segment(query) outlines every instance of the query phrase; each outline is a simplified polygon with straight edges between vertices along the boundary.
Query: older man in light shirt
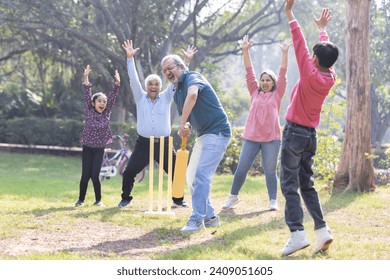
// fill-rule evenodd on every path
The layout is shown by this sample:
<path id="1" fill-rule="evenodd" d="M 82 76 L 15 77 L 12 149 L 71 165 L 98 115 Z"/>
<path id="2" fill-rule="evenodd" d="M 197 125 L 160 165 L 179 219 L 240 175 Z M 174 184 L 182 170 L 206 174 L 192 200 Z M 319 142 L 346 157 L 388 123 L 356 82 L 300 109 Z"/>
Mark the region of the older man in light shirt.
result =
<path id="1" fill-rule="evenodd" d="M 136 71 L 133 57 L 138 52 L 139 48 L 134 49 L 131 40 L 126 40 L 122 46 L 126 52 L 127 58 L 127 66 L 130 83 L 137 109 L 137 126 L 138 138 L 123 175 L 122 186 L 122 199 L 117 206 L 121 208 L 130 205 L 133 198 L 131 194 L 134 184 L 135 178 L 149 163 L 150 137 L 154 135 L 154 160 L 159 163 L 160 144 L 159 142 L 161 136 L 165 137 L 164 142 L 164 157 L 163 168 L 165 172 L 168 172 L 168 138 L 171 133 L 170 108 L 174 89 L 174 85 L 169 85 L 165 90 L 161 91 L 162 87 L 162 82 L 160 76 L 153 74 L 149 75 L 145 80 L 145 85 L 146 91 L 143 90 Z M 196 48 L 189 46 L 187 51 L 183 51 L 185 58 L 188 64 L 192 59 L 193 55 L 197 52 Z M 173 198 L 173 207 L 177 206 L 188 207 L 183 198 Z M 174 168 L 176 153 L 173 149 L 173 162 L 172 171 Z"/>

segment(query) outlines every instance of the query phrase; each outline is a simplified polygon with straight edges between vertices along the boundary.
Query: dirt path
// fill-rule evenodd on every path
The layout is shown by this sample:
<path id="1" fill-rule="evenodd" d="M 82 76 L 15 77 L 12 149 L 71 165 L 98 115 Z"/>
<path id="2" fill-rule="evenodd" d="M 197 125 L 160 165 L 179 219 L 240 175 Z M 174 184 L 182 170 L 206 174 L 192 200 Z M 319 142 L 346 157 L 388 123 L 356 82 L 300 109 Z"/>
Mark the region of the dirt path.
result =
<path id="1" fill-rule="evenodd" d="M 79 219 L 72 225 L 63 225 L 60 223 L 52 226 L 50 230 L 40 228 L 36 228 L 25 230 L 19 238 L 9 238 L 0 240 L 0 252 L 5 255 L 14 258 L 35 253 L 40 254 L 60 252 L 65 250 L 72 252 L 78 252 L 85 256 L 90 254 L 99 255 L 103 258 L 113 253 L 118 254 L 119 257 L 134 259 L 149 260 L 154 254 L 174 249 L 178 249 L 192 244 L 206 242 L 214 237 L 212 235 L 202 236 L 198 238 L 188 238 L 179 234 L 169 236 L 169 240 L 175 246 L 161 244 L 158 234 L 154 231 L 150 232 L 143 231 L 136 227 L 131 228 L 119 226 L 115 224 L 106 222 L 100 222 L 87 219 Z M 66 233 L 62 228 L 67 228 Z"/>

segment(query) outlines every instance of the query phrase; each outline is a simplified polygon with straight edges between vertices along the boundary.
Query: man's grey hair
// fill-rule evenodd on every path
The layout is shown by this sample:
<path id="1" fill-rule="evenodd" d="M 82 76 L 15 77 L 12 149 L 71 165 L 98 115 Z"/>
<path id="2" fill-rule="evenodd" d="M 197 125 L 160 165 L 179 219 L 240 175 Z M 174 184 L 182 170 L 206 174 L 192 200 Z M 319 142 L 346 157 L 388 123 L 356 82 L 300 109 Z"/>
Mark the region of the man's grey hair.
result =
<path id="1" fill-rule="evenodd" d="M 145 80 L 145 89 L 147 88 L 149 81 L 155 80 L 159 83 L 160 89 L 161 91 L 162 87 L 162 80 L 159 75 L 153 74 L 151 74 L 147 76 Z"/>
<path id="2" fill-rule="evenodd" d="M 163 58 L 161 62 L 161 66 L 169 59 L 173 59 L 177 66 L 183 66 L 185 70 L 188 70 L 188 68 L 183 60 L 180 56 L 174 54 L 170 54 L 168 55 L 167 55 Z"/>

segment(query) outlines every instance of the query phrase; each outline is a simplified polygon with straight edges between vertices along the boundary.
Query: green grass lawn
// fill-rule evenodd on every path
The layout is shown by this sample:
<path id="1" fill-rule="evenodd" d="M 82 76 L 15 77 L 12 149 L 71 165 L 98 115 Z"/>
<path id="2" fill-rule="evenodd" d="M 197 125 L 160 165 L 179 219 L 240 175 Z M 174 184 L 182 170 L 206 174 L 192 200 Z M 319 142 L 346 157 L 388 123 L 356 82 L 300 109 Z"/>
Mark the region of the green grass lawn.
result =
<path id="1" fill-rule="evenodd" d="M 330 260 L 390 260 L 390 187 L 378 187 L 374 193 L 360 194 L 350 193 L 331 196 L 327 188 L 318 187 L 326 219 L 330 226 L 335 239 L 328 253 L 312 256 L 311 251 L 315 242 L 312 219 L 305 211 L 305 226 L 312 246 L 284 258 L 278 253 L 290 236 L 284 221 L 283 210 L 270 212 L 264 177 L 248 177 L 240 195 L 242 201 L 232 210 L 222 212 L 222 207 L 229 193 L 233 175 L 219 175 L 214 178 L 211 198 L 216 211 L 221 217 L 221 226 L 216 229 L 209 228 L 203 231 L 190 235 L 182 234 L 179 229 L 186 223 L 192 208 L 174 210 L 175 216 L 161 215 L 145 216 L 148 207 L 148 173 L 143 182 L 135 185 L 133 205 L 125 209 L 120 209 L 116 206 L 120 200 L 121 188 L 120 176 L 102 182 L 102 194 L 105 207 L 93 207 L 94 197 L 92 184 L 89 185 L 84 207 L 75 208 L 73 204 L 77 201 L 79 182 L 81 171 L 81 160 L 77 157 L 60 157 L 45 155 L 0 152 L 0 259 L 42 259 L 46 260 L 67 259 L 77 260 L 84 259 L 223 260 L 277 260 L 282 259 L 305 260 L 311 259 Z M 279 190 L 278 197 L 279 207 L 283 209 L 284 199 Z M 186 200 L 192 202 L 187 190 L 185 190 Z M 155 185 L 157 198 L 157 175 Z"/>

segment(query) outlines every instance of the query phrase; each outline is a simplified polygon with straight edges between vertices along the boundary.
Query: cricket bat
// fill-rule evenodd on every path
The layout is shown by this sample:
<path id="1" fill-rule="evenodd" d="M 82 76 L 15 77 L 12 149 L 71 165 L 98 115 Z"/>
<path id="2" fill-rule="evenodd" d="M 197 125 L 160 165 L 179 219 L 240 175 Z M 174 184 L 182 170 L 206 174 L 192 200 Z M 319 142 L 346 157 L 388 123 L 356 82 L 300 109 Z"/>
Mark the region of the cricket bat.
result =
<path id="1" fill-rule="evenodd" d="M 172 197 L 176 198 L 180 198 L 184 197 L 184 187 L 186 179 L 186 173 L 188 162 L 189 156 L 189 152 L 186 148 L 187 141 L 187 137 L 183 137 L 185 138 L 182 138 L 181 149 L 177 152 L 176 157 L 174 175 L 172 190 Z"/>

